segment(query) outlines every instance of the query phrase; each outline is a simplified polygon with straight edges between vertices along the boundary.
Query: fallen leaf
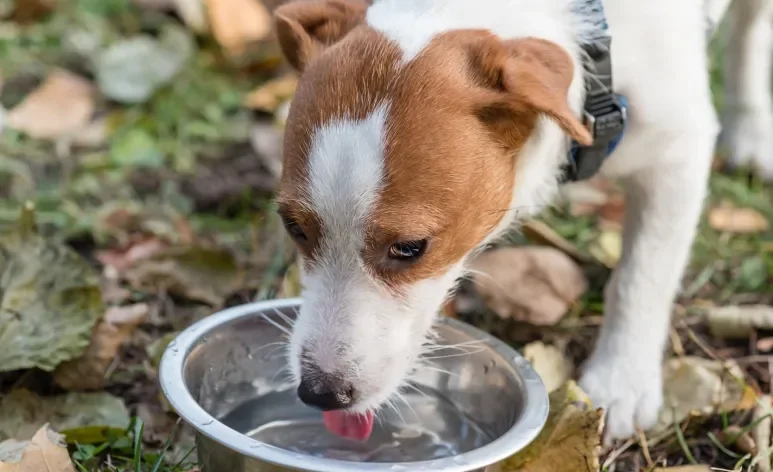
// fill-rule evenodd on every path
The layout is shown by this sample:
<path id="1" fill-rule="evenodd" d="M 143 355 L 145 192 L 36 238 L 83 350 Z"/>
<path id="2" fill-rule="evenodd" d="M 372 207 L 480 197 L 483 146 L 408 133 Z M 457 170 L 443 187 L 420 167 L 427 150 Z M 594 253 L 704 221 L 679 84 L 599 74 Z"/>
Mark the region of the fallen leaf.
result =
<path id="1" fill-rule="evenodd" d="M 664 404 L 660 414 L 658 424 L 653 428 L 653 432 L 660 432 L 670 429 L 673 425 L 691 416 L 706 416 L 716 413 L 730 412 L 740 410 L 748 410 L 755 407 L 757 396 L 753 389 L 744 382 L 743 373 L 738 365 L 729 361 L 725 363 L 705 358 L 687 356 L 669 359 L 664 365 Z"/>
<path id="2" fill-rule="evenodd" d="M 179 332 L 175 331 L 166 334 L 161 337 L 156 339 L 145 348 L 148 355 L 150 362 L 153 367 L 158 368 L 162 357 L 167 346 L 175 339 Z"/>
<path id="3" fill-rule="evenodd" d="M 747 338 L 751 334 L 758 329 L 773 329 L 773 307 L 764 305 L 745 305 L 741 306 L 728 306 L 711 308 L 706 311 L 706 321 L 713 336 L 724 338 L 737 339 Z"/>
<path id="4" fill-rule="evenodd" d="M 104 265 L 110 267 L 115 270 L 117 274 L 122 274 L 129 268 L 140 261 L 147 259 L 165 250 L 168 246 L 164 242 L 157 238 L 153 237 L 149 237 L 135 241 L 128 246 L 122 249 L 117 249 L 97 251 L 96 256 L 97 260 Z"/>
<path id="5" fill-rule="evenodd" d="M 147 132 L 141 129 L 134 128 L 111 139 L 110 146 L 110 155 L 111 161 L 116 167 L 123 168 L 159 168 L 165 165 L 165 159 L 154 138 Z"/>
<path id="6" fill-rule="evenodd" d="M 110 307 L 94 329 L 91 342 L 82 357 L 61 364 L 54 372 L 54 381 L 61 387 L 67 390 L 97 390 L 102 388 L 107 380 L 105 376 L 110 366 L 118 353 L 120 348 L 129 338 L 138 325 L 145 321 L 149 312 L 149 307 L 145 302 L 127 306 Z"/>
<path id="7" fill-rule="evenodd" d="M 561 236 L 546 224 L 537 220 L 527 220 L 522 224 L 520 229 L 526 238 L 535 243 L 553 247 L 562 251 L 577 261 L 583 262 L 587 262 L 589 258 L 583 254 L 570 242 Z"/>
<path id="8" fill-rule="evenodd" d="M 607 267 L 611 269 L 615 267 L 621 256 L 622 250 L 622 236 L 620 232 L 607 230 L 601 232 L 594 243 L 589 246 L 589 251 L 596 259 Z"/>
<path id="9" fill-rule="evenodd" d="M 473 280 L 478 292 L 489 308 L 503 318 L 510 318 L 538 325 L 552 325 L 558 322 L 572 305 L 587 289 L 587 282 L 581 270 L 571 258 L 559 250 L 548 247 L 505 247 L 484 252 L 473 260 L 470 267 Z"/>
<path id="10" fill-rule="evenodd" d="M 761 213 L 754 209 L 750 208 L 740 208 L 729 205 L 723 205 L 711 209 L 708 214 L 708 219 L 710 226 L 716 230 L 725 232 L 742 234 L 757 233 L 765 231 L 769 228 L 769 222 Z"/>
<path id="11" fill-rule="evenodd" d="M 197 247 L 185 247 L 169 249 L 133 265 L 126 273 L 126 277 L 137 290 L 164 290 L 190 299 L 204 302 L 214 306 L 220 306 L 226 297 L 234 292 L 241 286 L 243 274 L 233 254 L 226 250 Z"/>
<path id="12" fill-rule="evenodd" d="M 295 73 L 289 73 L 280 77 L 268 81 L 258 87 L 247 95 L 245 99 L 245 105 L 251 109 L 271 113 L 275 112 L 282 103 L 293 96 L 299 79 Z"/>
<path id="13" fill-rule="evenodd" d="M 121 399 L 105 392 L 95 393 L 76 393 L 47 397 L 42 397 L 26 389 L 15 389 L 0 399 L 0 439 L 31 437 L 43 424 L 50 423 L 52 428 L 67 436 L 70 429 L 76 431 L 85 426 L 95 426 L 125 429 L 129 423 L 129 413 Z"/>
<path id="14" fill-rule="evenodd" d="M 88 124 L 94 111 L 93 87 L 86 79 L 64 70 L 56 70 L 47 77 L 45 81 L 18 105 L 9 112 L 7 120 L 10 128 L 21 131 L 34 138 L 43 139 L 55 139 L 70 136 L 82 129 Z"/>
<path id="15" fill-rule="evenodd" d="M 44 424 L 35 434 L 30 441 L 15 444 L 24 446 L 22 451 L 10 460 L 0 462 L 0 472 L 76 472 L 71 460 L 62 436 L 50 429 L 48 424 Z"/>
<path id="16" fill-rule="evenodd" d="M 57 6 L 58 0 L 24 0 L 15 2 L 15 8 L 12 14 L 11 19 L 17 23 L 25 25 L 36 21 L 40 19 L 44 16 L 52 12 Z"/>
<path id="17" fill-rule="evenodd" d="M 107 441 L 123 437 L 127 429 L 110 426 L 81 426 L 79 427 L 69 428 L 62 431 L 66 438 L 67 444 L 101 444 Z"/>
<path id="18" fill-rule="evenodd" d="M 184 28 L 169 23 L 164 26 L 158 39 L 144 34 L 115 43 L 99 54 L 95 61 L 95 73 L 99 87 L 108 98 L 125 103 L 143 103 L 159 88 L 169 83 L 184 66 L 192 55 L 195 47 L 193 40 Z"/>
<path id="19" fill-rule="evenodd" d="M 542 380 L 549 393 L 553 392 L 567 382 L 571 377 L 574 367 L 571 361 L 565 355 L 563 351 L 552 345 L 547 345 L 542 342 L 538 341 L 527 344 L 523 349 L 523 355 L 531 364 Z"/>
<path id="20" fill-rule="evenodd" d="M 0 359 L 0 372 L 36 367 L 50 372 L 61 363 L 81 355 L 88 345 L 92 328 L 104 311 L 99 278 L 88 262 L 68 247 L 58 242 L 46 239 L 35 232 L 34 206 L 26 205 L 16 229 L 0 234 Z"/>
<path id="21" fill-rule="evenodd" d="M 209 19 L 213 36 L 217 41 L 230 55 L 241 55 L 249 44 L 266 38 L 272 30 L 272 16 L 260 0 L 206 0 Z"/>
<path id="22" fill-rule="evenodd" d="M 499 463 L 499 472 L 597 472 L 600 467 L 599 456 L 601 449 L 601 435 L 604 425 L 603 409 L 593 409 L 586 395 L 573 381 L 569 381 L 550 395 L 550 409 L 546 425 L 539 435 L 526 449 Z"/>

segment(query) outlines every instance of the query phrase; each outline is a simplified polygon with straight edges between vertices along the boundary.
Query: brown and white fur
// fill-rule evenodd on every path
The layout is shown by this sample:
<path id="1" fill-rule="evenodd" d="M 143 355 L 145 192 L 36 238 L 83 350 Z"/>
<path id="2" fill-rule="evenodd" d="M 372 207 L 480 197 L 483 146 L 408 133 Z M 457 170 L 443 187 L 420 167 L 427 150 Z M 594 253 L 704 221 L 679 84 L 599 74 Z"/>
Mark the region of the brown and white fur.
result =
<path id="1" fill-rule="evenodd" d="M 583 105 L 585 80 L 582 45 L 598 22 L 575 0 L 379 0 L 371 6 L 360 0 L 310 0 L 290 3 L 276 10 L 277 30 L 284 53 L 302 75 L 287 120 L 282 181 L 278 199 L 280 211 L 303 256 L 303 305 L 292 333 L 289 356 L 294 378 L 329 376 L 346 385 L 353 398 L 349 411 L 362 412 L 379 408 L 392 398 L 410 377 L 431 334 L 436 313 L 464 271 L 469 257 L 524 217 L 536 213 L 555 197 L 570 138 L 586 143 L 589 137 L 578 117 Z M 583 369 L 580 383 L 596 404 L 607 410 L 607 438 L 624 438 L 655 423 L 662 401 L 661 366 L 671 311 L 701 211 L 719 125 L 713 108 L 707 71 L 706 12 L 703 0 L 606 0 L 605 7 L 611 33 L 615 88 L 628 97 L 630 122 L 622 142 L 600 171 L 604 176 L 619 179 L 627 188 L 623 255 L 605 291 L 605 322 L 595 350 Z M 750 158 L 773 177 L 773 132 L 768 74 L 771 52 L 771 0 L 738 0 L 734 56 L 729 89 L 731 109 L 727 138 L 738 164 Z M 394 243 L 427 240 L 426 253 L 412 261 L 390 259 Z M 759 55 L 764 66 L 751 65 Z"/>

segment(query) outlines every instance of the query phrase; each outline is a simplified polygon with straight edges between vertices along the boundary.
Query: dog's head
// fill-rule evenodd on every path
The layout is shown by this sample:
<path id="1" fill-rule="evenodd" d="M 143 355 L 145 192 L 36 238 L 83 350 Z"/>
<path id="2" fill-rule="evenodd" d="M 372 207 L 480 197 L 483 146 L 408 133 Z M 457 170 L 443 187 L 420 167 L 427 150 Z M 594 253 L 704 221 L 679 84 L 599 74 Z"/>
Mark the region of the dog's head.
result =
<path id="1" fill-rule="evenodd" d="M 512 208 L 518 155 L 545 116 L 581 143 L 590 138 L 566 102 L 575 69 L 569 54 L 555 44 L 534 38 L 505 41 L 484 30 L 454 30 L 436 35 L 412 54 L 382 31 L 368 25 L 366 2 L 354 0 L 311 0 L 290 3 L 276 10 L 276 27 L 282 49 L 290 63 L 302 73 L 286 124 L 283 173 L 278 202 L 286 227 L 303 256 L 304 302 L 291 337 L 291 364 L 303 401 L 324 408 L 361 412 L 379 407 L 398 389 L 416 365 L 436 313 L 462 271 L 465 258 L 506 224 L 507 209 Z"/>

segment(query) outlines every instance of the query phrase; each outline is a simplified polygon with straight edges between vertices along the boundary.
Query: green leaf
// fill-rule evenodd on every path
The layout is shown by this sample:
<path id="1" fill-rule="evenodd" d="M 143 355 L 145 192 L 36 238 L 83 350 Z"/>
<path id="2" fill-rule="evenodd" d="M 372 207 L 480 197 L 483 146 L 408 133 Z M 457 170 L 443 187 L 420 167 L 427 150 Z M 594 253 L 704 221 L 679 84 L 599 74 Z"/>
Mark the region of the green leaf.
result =
<path id="1" fill-rule="evenodd" d="M 62 431 L 66 438 L 66 441 L 70 444 L 90 445 L 103 443 L 117 437 L 119 437 L 125 433 L 124 429 L 108 426 L 84 426 L 67 429 Z"/>
<path id="2" fill-rule="evenodd" d="M 145 35 L 136 36 L 117 43 L 101 53 L 95 62 L 96 77 L 99 87 L 108 98 L 125 103 L 142 103 L 148 100 L 155 91 L 172 80 L 189 60 L 194 51 L 194 43 L 188 32 L 184 28 L 170 24 L 164 26 L 158 39 Z"/>
<path id="3" fill-rule="evenodd" d="M 0 372 L 36 367 L 50 372 L 62 362 L 78 357 L 83 353 L 90 340 L 92 328 L 104 311 L 98 275 L 86 261 L 65 245 L 45 238 L 35 232 L 34 207 L 27 204 L 19 222 L 13 230 L 0 234 L 0 347 Z"/>
<path id="4" fill-rule="evenodd" d="M 24 439 L 32 437 L 38 429 L 48 422 L 52 428 L 68 436 L 68 441 L 72 442 L 76 439 L 94 438 L 94 429 L 85 434 L 84 426 L 97 426 L 101 428 L 106 438 L 110 429 L 125 430 L 130 422 L 128 411 L 121 399 L 107 393 L 70 393 L 65 395 L 42 397 L 26 389 L 15 389 L 0 400 L 0 441 L 10 438 Z"/>
<path id="5" fill-rule="evenodd" d="M 133 129 L 115 138 L 111 143 L 110 150 L 110 154 L 113 164 L 119 167 L 146 167 L 155 168 L 162 167 L 165 163 L 164 158 L 152 136 L 148 133 L 140 129 Z"/>

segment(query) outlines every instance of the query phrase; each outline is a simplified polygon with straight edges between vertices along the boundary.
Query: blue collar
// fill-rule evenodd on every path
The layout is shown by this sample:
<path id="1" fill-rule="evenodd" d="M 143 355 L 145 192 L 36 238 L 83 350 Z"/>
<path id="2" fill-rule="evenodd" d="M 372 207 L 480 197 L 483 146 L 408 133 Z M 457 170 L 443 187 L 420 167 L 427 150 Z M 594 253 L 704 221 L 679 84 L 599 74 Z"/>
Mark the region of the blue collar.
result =
<path id="1" fill-rule="evenodd" d="M 568 168 L 564 180 L 571 181 L 583 180 L 591 177 L 597 173 L 607 158 L 616 148 L 623 136 L 627 122 L 627 99 L 619 94 L 614 93 L 610 52 L 611 36 L 608 31 L 608 25 L 601 0 L 587 0 L 577 2 L 578 13 L 585 15 L 598 26 L 583 48 L 590 59 L 586 84 L 587 92 L 583 115 L 584 123 L 593 137 L 593 143 L 588 146 L 581 146 L 573 141 L 568 156 Z"/>

